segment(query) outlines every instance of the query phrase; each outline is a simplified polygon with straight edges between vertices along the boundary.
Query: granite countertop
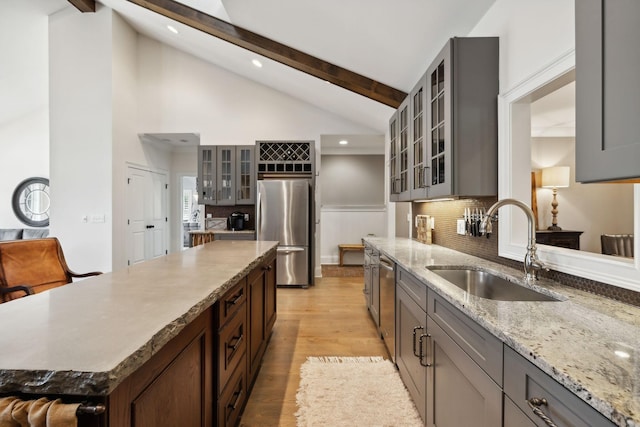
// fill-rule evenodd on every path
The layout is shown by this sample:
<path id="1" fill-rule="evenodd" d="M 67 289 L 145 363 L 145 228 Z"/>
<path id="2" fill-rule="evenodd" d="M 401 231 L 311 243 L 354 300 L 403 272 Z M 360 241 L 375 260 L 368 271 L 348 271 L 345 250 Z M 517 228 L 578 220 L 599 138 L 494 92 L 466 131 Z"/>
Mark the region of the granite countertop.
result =
<path id="1" fill-rule="evenodd" d="M 494 335 L 619 426 L 640 426 L 640 308 L 581 291 L 552 281 L 540 280 L 536 285 L 540 291 L 560 297 L 561 301 L 552 302 L 494 301 L 471 295 L 432 272 L 425 266 L 474 266 L 486 269 L 506 278 L 516 278 L 522 285 L 523 272 L 486 260 L 435 245 L 427 245 L 407 239 L 392 239 L 365 237 L 366 241 L 391 258 Z"/>
<path id="2" fill-rule="evenodd" d="M 4 331 L 0 334 L 0 393 L 24 392 L 29 393 L 52 393 L 82 395 L 107 395 L 123 380 L 148 360 L 187 325 L 212 305 L 240 279 L 276 251 L 277 242 L 265 241 L 216 241 L 138 264 L 125 269 L 93 277 L 58 288 L 0 305 L 0 323 Z"/>

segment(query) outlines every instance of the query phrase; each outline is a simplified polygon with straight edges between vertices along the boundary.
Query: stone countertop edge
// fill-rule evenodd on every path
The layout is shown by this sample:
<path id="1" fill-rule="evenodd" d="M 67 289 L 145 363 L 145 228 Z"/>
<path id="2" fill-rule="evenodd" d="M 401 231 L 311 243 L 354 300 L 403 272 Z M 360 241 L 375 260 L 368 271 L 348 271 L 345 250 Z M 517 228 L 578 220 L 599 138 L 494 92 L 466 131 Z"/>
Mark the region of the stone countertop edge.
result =
<path id="1" fill-rule="evenodd" d="M 37 394 L 60 394 L 82 396 L 105 396 L 112 392 L 124 379 L 137 370 L 173 338 L 177 336 L 186 326 L 209 308 L 228 290 L 258 265 L 275 254 L 278 242 L 267 242 L 247 241 L 220 241 L 189 249 L 189 251 L 203 251 L 205 247 L 213 248 L 209 245 L 225 246 L 236 245 L 254 246 L 257 250 L 261 245 L 262 252 L 245 260 L 242 267 L 232 272 L 230 277 L 222 283 L 212 283 L 210 292 L 202 299 L 197 301 L 185 312 L 174 320 L 163 326 L 136 350 L 126 357 L 112 369 L 101 371 L 26 369 L 8 369 L 0 365 L 0 396 L 18 393 Z M 144 263 L 128 267 L 127 270 L 134 270 L 143 264 L 156 261 L 152 260 Z M 180 257 L 182 253 L 168 254 L 167 257 Z M 54 289 L 48 292 L 54 292 L 71 286 L 66 284 L 66 287 Z M 87 281 L 108 276 L 109 274 L 87 279 Z M 0 320 L 3 313 L 0 309 Z"/>
<path id="2" fill-rule="evenodd" d="M 452 304 L 526 359 L 557 381 L 618 426 L 640 427 L 640 308 L 585 292 L 556 282 L 541 279 L 532 289 L 560 298 L 559 302 L 495 301 L 470 295 L 431 271 L 426 267 L 445 266 L 471 266 L 486 270 L 524 286 L 523 272 L 497 263 L 436 245 L 428 245 L 405 238 L 364 237 L 364 241 L 376 248 L 419 279 L 430 289 Z M 626 349 L 631 357 L 624 359 L 613 355 L 616 348 Z"/>

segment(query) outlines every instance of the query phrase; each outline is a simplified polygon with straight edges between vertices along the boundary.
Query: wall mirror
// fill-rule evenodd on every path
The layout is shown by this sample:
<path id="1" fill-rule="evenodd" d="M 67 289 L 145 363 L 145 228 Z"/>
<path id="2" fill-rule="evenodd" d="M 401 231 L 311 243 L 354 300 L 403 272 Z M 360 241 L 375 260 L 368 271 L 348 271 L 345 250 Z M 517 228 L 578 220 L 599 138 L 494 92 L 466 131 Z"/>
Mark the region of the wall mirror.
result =
<path id="1" fill-rule="evenodd" d="M 627 187 L 617 187 L 618 184 L 579 184 L 582 191 L 574 200 L 579 206 L 573 206 L 571 199 L 561 198 L 559 208 L 559 225 L 567 229 L 577 228 L 581 231 L 589 231 L 590 239 L 584 239 L 584 250 L 575 250 L 539 244 L 539 255 L 552 269 L 633 290 L 640 291 L 640 256 L 625 258 L 603 255 L 597 242 L 602 231 L 616 227 L 616 231 L 631 229 L 631 233 L 637 235 L 640 227 L 640 185 L 623 184 Z M 568 162 L 566 138 L 556 142 L 565 148 L 562 154 L 548 149 L 549 141 L 540 141 L 532 128 L 532 104 L 535 111 L 535 103 L 540 100 L 575 81 L 575 54 L 572 50 L 499 97 L 499 198 L 515 198 L 528 203 L 532 200 L 531 170 Z M 521 261 L 526 251 L 527 225 L 525 216 L 518 210 L 505 207 L 500 212 L 499 231 L 499 255 Z M 533 193 L 544 196 L 542 201 L 538 197 L 539 227 L 545 229 L 550 221 L 550 190 L 544 189 Z M 615 192 L 622 192 L 627 195 L 605 202 L 587 200 L 593 197 L 597 198 L 597 185 L 614 186 Z M 589 203 L 600 203 L 604 211 L 602 219 L 589 207 Z M 619 220 L 614 213 L 618 204 L 628 212 Z M 572 216 L 580 216 L 579 221 L 563 215 L 563 199 L 565 211 Z M 638 253 L 639 239 L 635 239 L 634 253 Z M 619 226 L 616 222 L 625 223 Z"/>
<path id="2" fill-rule="evenodd" d="M 23 223 L 29 226 L 36 227 L 47 227 L 49 224 L 49 209 L 50 205 L 49 182 L 48 178 L 36 177 L 26 179 L 18 184 L 13 194 L 12 201 L 12 207 L 17 218 Z"/>

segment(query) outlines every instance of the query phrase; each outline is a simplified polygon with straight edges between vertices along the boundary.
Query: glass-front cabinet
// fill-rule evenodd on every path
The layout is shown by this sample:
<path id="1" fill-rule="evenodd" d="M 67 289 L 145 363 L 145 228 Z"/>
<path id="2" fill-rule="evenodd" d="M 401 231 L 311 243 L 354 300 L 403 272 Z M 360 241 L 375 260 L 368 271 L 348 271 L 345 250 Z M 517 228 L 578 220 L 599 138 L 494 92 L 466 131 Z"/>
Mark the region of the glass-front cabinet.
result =
<path id="1" fill-rule="evenodd" d="M 390 171 L 389 175 L 390 179 L 389 187 L 390 195 L 390 201 L 394 202 L 398 200 L 398 193 L 396 183 L 399 179 L 398 166 L 398 115 L 397 110 L 391 117 L 389 121 L 390 148 L 390 153 L 389 157 L 390 161 Z"/>
<path id="2" fill-rule="evenodd" d="M 410 175 L 412 172 L 411 168 L 410 131 L 410 97 L 407 97 L 401 104 L 397 111 L 391 118 L 389 123 L 390 137 L 390 201 L 409 201 L 411 198 Z"/>
<path id="3" fill-rule="evenodd" d="M 215 204 L 217 199 L 215 167 L 216 157 L 216 146 L 198 146 L 198 189 L 199 203 L 204 204 Z"/>
<path id="4" fill-rule="evenodd" d="M 200 203 L 208 205 L 246 205 L 255 203 L 255 169 L 254 160 L 255 146 L 199 146 L 198 151 L 198 191 Z"/>
<path id="5" fill-rule="evenodd" d="M 427 157 L 428 152 L 426 144 L 427 127 L 426 114 L 426 95 L 428 87 L 425 74 L 414 87 L 409 96 L 411 100 L 411 130 L 410 135 L 412 155 L 411 194 L 411 200 L 425 199 L 428 195 L 427 191 L 428 187 L 429 171 L 430 163 Z"/>
<path id="6" fill-rule="evenodd" d="M 430 166 L 429 181 L 429 197 L 440 197 L 452 194 L 452 176 L 451 163 L 452 159 L 451 140 L 451 83 L 450 72 L 451 66 L 450 57 L 451 49 L 445 49 L 440 56 L 428 69 L 429 93 L 429 112 L 428 116 L 429 140 L 429 161 Z"/>
<path id="7" fill-rule="evenodd" d="M 217 193 L 217 205 L 235 205 L 235 200 L 234 185 L 236 164 L 235 163 L 235 146 L 217 146 L 217 161 L 216 165 L 217 169 L 217 180 L 218 184 Z"/>
<path id="8" fill-rule="evenodd" d="M 236 196 L 236 205 L 255 204 L 255 183 L 256 179 L 255 172 L 255 162 L 254 158 L 255 148 L 254 146 L 236 146 L 236 157 L 237 175 L 236 183 L 237 187 Z"/>
<path id="9" fill-rule="evenodd" d="M 494 37 L 476 38 L 453 38 L 449 40 L 390 120 L 391 144 L 390 152 L 391 166 L 391 201 L 403 201 L 464 196 L 486 196 L 497 195 L 497 107 L 498 83 L 498 38 Z M 398 134 L 392 133 L 395 125 Z"/>

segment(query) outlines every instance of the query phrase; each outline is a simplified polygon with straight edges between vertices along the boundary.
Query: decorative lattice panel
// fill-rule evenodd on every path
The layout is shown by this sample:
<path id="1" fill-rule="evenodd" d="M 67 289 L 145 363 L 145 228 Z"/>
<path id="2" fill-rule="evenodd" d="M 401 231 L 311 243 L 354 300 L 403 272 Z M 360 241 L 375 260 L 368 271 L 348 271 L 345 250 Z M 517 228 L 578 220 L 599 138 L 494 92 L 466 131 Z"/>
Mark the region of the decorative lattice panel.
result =
<path id="1" fill-rule="evenodd" d="M 313 173 L 313 143 L 308 141 L 303 142 L 289 141 L 258 141 L 258 172 L 274 172 Z"/>

